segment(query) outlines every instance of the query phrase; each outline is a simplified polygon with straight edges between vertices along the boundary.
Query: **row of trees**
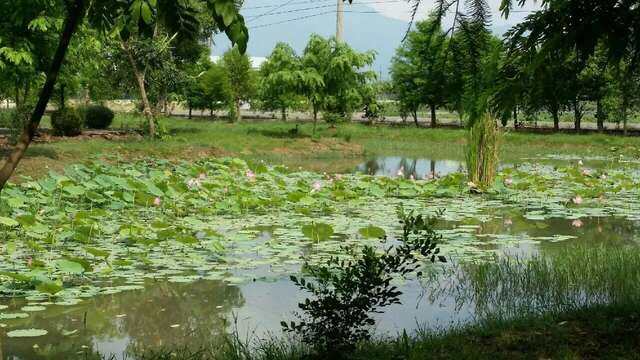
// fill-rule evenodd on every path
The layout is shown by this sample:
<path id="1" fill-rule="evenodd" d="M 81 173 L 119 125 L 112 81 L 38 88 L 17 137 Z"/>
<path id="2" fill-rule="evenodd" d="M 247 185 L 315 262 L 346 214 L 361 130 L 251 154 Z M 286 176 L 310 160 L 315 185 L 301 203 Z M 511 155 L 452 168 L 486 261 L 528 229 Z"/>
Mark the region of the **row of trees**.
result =
<path id="1" fill-rule="evenodd" d="M 468 96 L 481 89 L 488 101 L 488 105 L 505 126 L 511 119 L 516 125 L 524 118 L 536 119 L 544 112 L 553 120 L 555 130 L 559 129 L 561 112 L 573 112 L 575 127 L 579 131 L 587 106 L 594 106 L 598 129 L 604 129 L 604 124 L 608 119 L 623 123 L 626 132 L 629 113 L 640 105 L 640 72 L 630 56 L 623 57 L 615 62 L 610 61 L 612 54 L 604 42 L 598 42 L 589 56 L 582 56 L 577 47 L 563 46 L 546 49 L 530 45 L 532 22 L 539 20 L 534 15 L 522 24 L 515 27 L 505 35 L 504 39 L 499 39 L 484 30 L 484 35 L 469 37 L 463 30 L 450 35 L 450 31 L 445 32 L 436 18 L 417 23 L 415 29 L 408 34 L 407 39 L 397 51 L 391 70 L 393 92 L 400 104 L 401 111 L 414 117 L 417 123 L 417 110 L 426 106 L 431 112 L 431 126 L 437 125 L 436 109 L 443 108 L 458 112 L 462 118 L 478 96 Z"/>
<path id="2" fill-rule="evenodd" d="M 252 71 L 250 59 L 233 49 L 224 54 L 218 65 L 204 59 L 193 68 L 182 92 L 189 109 L 207 109 L 211 111 L 227 107 L 233 120 L 239 116 L 240 102 L 251 102 L 254 107 L 264 110 L 279 112 L 285 121 L 290 110 L 308 110 L 312 112 L 315 124 L 321 112 L 327 121 L 337 121 L 344 118 L 350 118 L 352 113 L 375 101 L 376 95 L 374 88 L 375 73 L 366 69 L 374 60 L 374 52 L 360 53 L 334 38 L 324 38 L 318 35 L 312 35 L 302 55 L 298 55 L 288 44 L 278 43 L 268 58 L 256 72 Z"/>

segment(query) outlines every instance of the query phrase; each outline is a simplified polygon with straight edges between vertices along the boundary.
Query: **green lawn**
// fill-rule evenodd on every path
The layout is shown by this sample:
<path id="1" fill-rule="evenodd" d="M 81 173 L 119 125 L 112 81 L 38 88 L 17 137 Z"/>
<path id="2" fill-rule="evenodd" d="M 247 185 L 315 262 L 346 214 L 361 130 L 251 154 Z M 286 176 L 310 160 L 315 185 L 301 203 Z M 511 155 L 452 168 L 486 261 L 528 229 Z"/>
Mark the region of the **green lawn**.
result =
<path id="1" fill-rule="evenodd" d="M 439 159 L 463 159 L 466 133 L 464 129 L 419 129 L 408 127 L 369 126 L 361 124 L 340 124 L 335 129 L 321 123 L 316 138 L 311 137 L 312 125 L 307 123 L 297 125 L 293 122 L 269 121 L 245 121 L 235 124 L 219 121 L 165 118 L 160 121 L 172 134 L 171 139 L 154 141 L 136 138 L 114 140 L 77 138 L 56 140 L 32 145 L 16 174 L 38 176 L 52 169 L 59 169 L 71 163 L 81 162 L 93 156 L 111 154 L 120 155 L 123 160 L 148 156 L 173 159 L 190 159 L 208 156 L 232 156 L 248 159 L 255 159 L 318 171 L 339 172 L 348 171 L 367 158 L 384 155 Z M 603 135 L 580 135 L 560 134 L 548 135 L 513 133 L 506 133 L 502 138 L 501 159 L 506 162 L 513 162 L 525 157 L 543 154 L 581 154 L 588 156 L 609 154 L 611 147 L 621 148 L 625 154 L 639 154 L 640 138 L 623 137 Z M 128 115 L 118 115 L 112 126 L 119 128 L 123 127 L 136 128 L 142 119 Z"/>

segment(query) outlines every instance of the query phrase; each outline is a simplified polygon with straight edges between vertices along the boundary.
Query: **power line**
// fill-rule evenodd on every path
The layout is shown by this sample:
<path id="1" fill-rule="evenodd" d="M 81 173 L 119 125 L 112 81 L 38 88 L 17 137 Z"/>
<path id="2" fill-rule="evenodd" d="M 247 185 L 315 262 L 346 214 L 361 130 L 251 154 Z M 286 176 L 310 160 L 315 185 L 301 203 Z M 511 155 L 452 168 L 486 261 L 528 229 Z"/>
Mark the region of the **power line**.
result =
<path id="1" fill-rule="evenodd" d="M 329 14 L 335 14 L 338 10 L 331 10 L 333 11 L 328 11 L 310 15 L 289 19 L 277 22 L 259 25 L 253 26 L 248 28 L 251 29 L 262 28 L 282 24 L 302 20 Z M 376 11 L 359 11 L 345 10 L 344 13 L 348 13 L 371 14 L 380 14 Z"/>
<path id="2" fill-rule="evenodd" d="M 254 20 L 260 18 L 264 16 L 267 16 L 280 9 L 287 6 L 296 0 L 290 0 L 285 3 L 283 3 L 280 5 L 274 8 L 273 9 L 256 16 L 252 18 Z"/>
<path id="3" fill-rule="evenodd" d="M 311 7 L 293 9 L 276 12 L 273 12 L 269 14 L 263 16 L 271 16 L 292 13 L 301 12 L 335 7 L 336 5 L 332 4 L 330 5 L 323 5 Z M 387 0 L 385 1 L 377 1 L 362 3 L 354 3 L 351 5 L 364 5 L 368 4 L 389 3 L 394 3 L 405 2 L 402 0 Z M 253 19 L 251 16 L 247 17 L 248 21 L 252 21 Z M 331 0 L 334 1 L 336 0 Z"/>
<path id="4" fill-rule="evenodd" d="M 316 3 L 333 2 L 333 0 L 309 0 L 305 1 L 296 1 L 294 2 L 296 3 L 291 5 L 305 4 L 312 3 Z M 277 7 L 280 5 L 262 5 L 260 6 L 242 7 L 242 10 L 247 10 L 260 9 Z"/>
<path id="5" fill-rule="evenodd" d="M 358 2 L 354 1 L 350 6 L 361 5 L 377 4 L 392 3 L 396 3 L 405 2 L 405 0 L 380 0 L 378 1 L 366 1 Z M 297 2 L 294 4 L 292 3 L 288 5 L 301 5 L 309 3 L 315 3 L 313 4 L 321 3 L 332 2 L 336 0 L 313 0 L 311 1 Z M 264 5 L 266 6 L 261 6 L 242 8 L 242 10 L 248 10 L 266 8 L 271 8 L 275 7 L 282 8 L 286 6 L 280 5 Z M 321 8 L 333 7 L 336 6 L 332 4 L 330 5 L 321 5 L 316 7 L 297 9 L 293 9 L 289 11 L 291 11 Z M 275 14 L 277 13 L 270 12 L 269 15 Z"/>

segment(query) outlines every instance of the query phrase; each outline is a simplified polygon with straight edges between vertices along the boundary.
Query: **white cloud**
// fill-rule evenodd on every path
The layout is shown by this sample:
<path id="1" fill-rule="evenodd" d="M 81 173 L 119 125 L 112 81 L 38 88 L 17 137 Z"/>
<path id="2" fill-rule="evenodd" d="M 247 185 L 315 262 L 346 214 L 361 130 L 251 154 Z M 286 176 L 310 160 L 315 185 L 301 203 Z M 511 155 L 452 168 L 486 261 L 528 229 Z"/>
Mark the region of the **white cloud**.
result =
<path id="1" fill-rule="evenodd" d="M 525 7 L 516 9 L 523 12 L 515 12 L 510 15 L 508 19 L 504 19 L 500 14 L 499 7 L 502 0 L 488 0 L 492 11 L 492 25 L 495 27 L 502 27 L 515 24 L 521 21 L 527 16 L 529 12 L 534 10 L 539 9 L 539 4 L 535 4 L 533 0 L 528 3 Z M 413 0 L 408 1 L 392 2 L 372 2 L 368 5 L 387 17 L 409 22 L 410 19 Z M 430 12 L 434 9 L 434 0 L 422 0 L 418 13 L 418 19 L 423 19 L 427 17 Z M 452 21 L 453 9 L 448 16 L 449 21 Z M 353 1 L 357 2 L 358 0 Z"/>

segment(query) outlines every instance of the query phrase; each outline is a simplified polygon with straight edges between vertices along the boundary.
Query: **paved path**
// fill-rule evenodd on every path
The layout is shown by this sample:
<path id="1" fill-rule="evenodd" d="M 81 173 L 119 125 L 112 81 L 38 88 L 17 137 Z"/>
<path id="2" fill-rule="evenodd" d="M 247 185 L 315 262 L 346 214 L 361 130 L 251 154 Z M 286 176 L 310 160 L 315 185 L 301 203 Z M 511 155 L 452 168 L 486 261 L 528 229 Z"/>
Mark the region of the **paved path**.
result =
<path id="1" fill-rule="evenodd" d="M 545 122 L 541 121 L 534 125 L 533 123 L 527 123 L 522 126 L 515 129 L 512 121 L 505 129 L 527 132 L 545 132 L 553 130 L 553 122 Z M 240 112 L 245 119 L 270 120 L 280 120 L 280 114 L 275 112 L 266 112 L 248 111 L 244 110 Z M 398 116 L 388 116 L 383 120 L 379 120 L 374 123 L 381 124 L 405 126 L 415 126 L 413 119 L 408 119 L 404 121 Z M 445 127 L 462 127 L 460 120 L 452 120 L 449 113 L 440 113 L 440 118 L 438 121 L 438 126 Z M 312 121 L 312 114 L 301 112 L 293 112 L 288 114 L 288 121 L 294 122 L 299 121 L 309 122 Z M 598 132 L 597 125 L 595 122 L 583 122 L 581 125 L 581 132 Z M 622 133 L 622 127 L 614 123 L 605 123 L 605 131 L 609 133 Z M 632 123 L 627 125 L 630 135 L 640 135 L 640 124 Z M 574 122 L 560 122 L 560 130 L 570 132 L 574 131 Z M 351 120 L 355 122 L 369 122 L 369 120 L 364 118 L 364 113 L 355 113 Z M 430 118 L 419 117 L 418 120 L 420 127 L 430 127 Z M 192 116 L 199 118 L 209 118 L 209 112 L 193 111 Z M 183 117 L 188 116 L 188 111 L 183 110 L 174 111 L 171 115 Z M 219 118 L 224 118 L 227 112 L 214 112 L 214 117 Z"/>

